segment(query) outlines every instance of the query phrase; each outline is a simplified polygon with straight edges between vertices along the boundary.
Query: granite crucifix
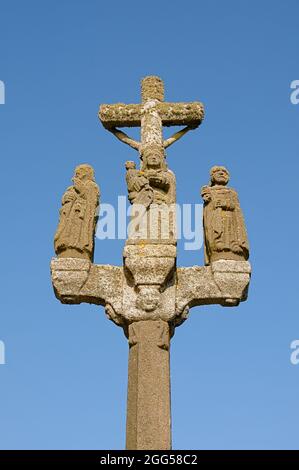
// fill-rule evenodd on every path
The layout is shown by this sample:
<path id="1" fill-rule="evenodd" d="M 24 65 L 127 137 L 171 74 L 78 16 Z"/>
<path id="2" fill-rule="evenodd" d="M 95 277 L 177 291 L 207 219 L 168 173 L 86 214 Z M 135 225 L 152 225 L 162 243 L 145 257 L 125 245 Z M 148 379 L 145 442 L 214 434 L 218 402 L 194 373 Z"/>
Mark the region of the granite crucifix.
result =
<path id="1" fill-rule="evenodd" d="M 228 187 L 229 174 L 225 167 L 216 166 L 211 169 L 210 183 L 201 189 L 204 205 L 204 234 L 205 266 L 176 267 L 176 188 L 175 177 L 166 164 L 165 149 L 203 121 L 203 106 L 200 102 L 182 103 L 164 103 L 164 87 L 161 78 L 150 76 L 142 79 L 142 103 L 105 105 L 100 106 L 99 117 L 103 125 L 119 139 L 139 152 L 141 163 L 139 170 L 133 161 L 126 162 L 126 177 L 129 199 L 132 205 L 130 229 L 123 253 L 123 267 L 93 264 L 94 239 L 99 203 L 99 189 L 95 181 L 93 168 L 85 163 L 76 168 L 72 186 L 68 188 L 63 197 L 59 223 L 54 242 L 56 255 L 51 262 L 52 281 L 56 297 L 64 304 L 91 303 L 104 306 L 108 318 L 123 329 L 129 344 L 129 358 L 126 449 L 166 450 L 171 448 L 170 372 L 169 363 L 170 341 L 175 329 L 187 319 L 189 307 L 211 304 L 219 304 L 223 306 L 237 306 L 240 301 L 246 300 L 250 277 L 249 251 L 246 230 L 236 191 Z M 118 128 L 141 126 L 141 142 L 136 141 Z M 187 126 L 168 139 L 163 140 L 163 126 Z"/>

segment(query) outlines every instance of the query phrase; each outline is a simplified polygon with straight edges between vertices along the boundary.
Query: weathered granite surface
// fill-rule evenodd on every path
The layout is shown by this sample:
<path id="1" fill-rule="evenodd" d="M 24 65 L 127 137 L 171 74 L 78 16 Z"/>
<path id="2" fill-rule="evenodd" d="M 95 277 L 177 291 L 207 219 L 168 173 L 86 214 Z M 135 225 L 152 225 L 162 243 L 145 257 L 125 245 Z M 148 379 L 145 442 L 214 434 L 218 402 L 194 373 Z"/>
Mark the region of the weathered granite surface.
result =
<path id="1" fill-rule="evenodd" d="M 73 187 L 69 188 L 63 198 L 60 223 L 55 239 L 56 258 L 51 260 L 51 274 L 55 295 L 62 303 L 69 304 L 91 303 L 104 306 L 108 318 L 123 329 L 129 344 L 129 366 L 126 449 L 157 449 L 166 450 L 171 448 L 170 371 L 169 366 L 170 340 L 176 328 L 188 318 L 189 309 L 195 306 L 214 304 L 225 306 L 236 306 L 247 298 L 251 268 L 248 261 L 249 251 L 245 226 L 236 191 L 226 187 L 230 173 L 223 167 L 212 167 L 210 185 L 201 188 L 204 201 L 205 266 L 176 267 L 177 256 L 174 206 L 176 201 L 176 184 L 174 175 L 167 167 L 165 149 L 202 123 L 204 114 L 202 104 L 198 102 L 184 103 L 164 103 L 164 85 L 160 77 L 150 76 L 142 80 L 141 104 L 127 104 L 101 105 L 99 115 L 102 124 L 122 142 L 139 152 L 141 164 L 139 169 L 134 161 L 126 162 L 126 183 L 134 221 L 134 210 L 141 211 L 142 215 L 130 231 L 123 253 L 123 266 L 98 265 L 92 263 L 94 246 L 93 241 L 99 192 L 90 166 L 84 165 L 77 168 Z M 141 138 L 138 142 L 116 127 L 141 126 Z M 163 126 L 186 125 L 183 129 L 175 133 L 168 139 L 163 139 Z"/>
<path id="2" fill-rule="evenodd" d="M 175 268 L 175 247 L 148 245 L 144 247 L 130 245 L 125 247 L 124 254 L 124 268 L 107 265 L 95 265 L 86 260 L 71 258 L 54 258 L 51 263 L 52 282 L 56 296 L 62 303 L 77 304 L 84 302 L 92 303 L 108 307 L 108 316 L 119 325 L 127 329 L 127 325 L 135 321 L 148 320 L 162 320 L 179 325 L 185 319 L 186 309 L 195 306 L 211 304 L 218 304 L 224 306 L 230 306 L 237 305 L 242 301 L 246 300 L 250 277 L 250 263 L 247 261 L 219 260 L 206 267 L 195 266 L 186 268 Z"/>
<path id="3" fill-rule="evenodd" d="M 170 329 L 166 321 L 138 321 L 129 325 L 129 362 L 127 410 L 127 424 L 126 449 L 161 450 L 171 449 L 171 420 L 170 397 L 170 367 L 169 363 Z"/>
<path id="4" fill-rule="evenodd" d="M 99 188 L 94 179 L 94 169 L 89 165 L 83 164 L 76 167 L 73 179 L 74 185 L 69 187 L 64 194 L 62 200 L 62 206 L 60 210 L 60 218 L 58 227 L 55 235 L 54 242 L 55 251 L 58 257 L 73 258 L 80 258 L 93 261 L 94 251 L 94 239 L 98 213 L 99 199 L 100 195 Z"/>
<path id="5" fill-rule="evenodd" d="M 210 171 L 211 178 L 210 185 L 203 187 L 201 192 L 204 200 L 204 218 L 205 252 L 205 263 L 209 264 L 214 261 L 222 259 L 242 261 L 248 259 L 249 255 L 249 246 L 245 224 L 238 198 L 237 192 L 233 189 L 226 187 L 229 180 L 229 172 L 224 166 L 214 166 Z"/>

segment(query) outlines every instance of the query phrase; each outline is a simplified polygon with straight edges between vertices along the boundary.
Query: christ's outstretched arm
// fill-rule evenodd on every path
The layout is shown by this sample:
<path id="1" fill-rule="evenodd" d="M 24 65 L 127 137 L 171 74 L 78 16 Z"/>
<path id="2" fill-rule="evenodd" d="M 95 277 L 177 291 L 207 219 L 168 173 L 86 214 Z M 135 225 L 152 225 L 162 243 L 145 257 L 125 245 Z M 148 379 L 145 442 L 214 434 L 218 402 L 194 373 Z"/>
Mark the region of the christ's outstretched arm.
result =
<path id="1" fill-rule="evenodd" d="M 189 131 L 194 129 L 199 126 L 187 126 L 181 130 L 177 132 L 172 136 L 164 141 L 163 144 L 164 148 L 166 148 L 173 144 L 173 143 L 177 141 L 182 137 Z"/>
<path id="2" fill-rule="evenodd" d="M 109 128 L 108 130 L 112 133 L 122 142 L 128 145 L 134 149 L 138 151 L 140 147 L 140 142 L 136 141 L 128 136 L 128 135 L 116 128 Z"/>

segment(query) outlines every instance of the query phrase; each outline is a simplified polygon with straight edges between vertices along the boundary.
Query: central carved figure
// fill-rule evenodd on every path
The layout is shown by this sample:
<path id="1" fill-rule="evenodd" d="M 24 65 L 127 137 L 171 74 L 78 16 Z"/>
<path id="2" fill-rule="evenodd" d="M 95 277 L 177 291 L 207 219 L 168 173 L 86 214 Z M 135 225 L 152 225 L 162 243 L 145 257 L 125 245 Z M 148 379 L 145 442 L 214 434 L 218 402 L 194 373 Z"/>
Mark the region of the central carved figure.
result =
<path id="1" fill-rule="evenodd" d="M 142 159 L 141 170 L 137 170 L 134 162 L 126 162 L 127 173 L 126 178 L 128 190 L 128 195 L 129 199 L 132 204 L 139 204 L 143 205 L 147 208 L 152 204 L 171 204 L 175 203 L 176 198 L 175 177 L 173 173 L 168 169 L 165 160 L 164 151 L 158 144 L 154 144 L 146 147 L 142 153 Z"/>

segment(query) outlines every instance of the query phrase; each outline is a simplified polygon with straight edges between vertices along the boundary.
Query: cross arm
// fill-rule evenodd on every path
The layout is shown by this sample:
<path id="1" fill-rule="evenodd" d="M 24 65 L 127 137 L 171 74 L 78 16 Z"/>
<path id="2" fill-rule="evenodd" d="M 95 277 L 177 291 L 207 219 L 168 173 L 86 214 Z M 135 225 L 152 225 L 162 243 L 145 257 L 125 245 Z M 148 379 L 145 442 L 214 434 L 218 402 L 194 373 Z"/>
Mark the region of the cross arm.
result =
<path id="1" fill-rule="evenodd" d="M 73 304 L 88 303 L 106 306 L 108 305 L 113 306 L 114 311 L 117 313 L 121 311 L 123 282 L 123 267 L 107 265 L 99 265 L 93 264 L 88 260 L 76 258 L 54 258 L 51 262 L 51 274 L 54 291 L 57 298 L 64 304 Z"/>
<path id="2" fill-rule="evenodd" d="M 104 127 L 108 129 L 118 127 L 137 127 L 141 125 L 141 105 L 137 104 L 129 104 L 119 103 L 110 105 L 108 104 L 104 104 L 100 106 L 99 114 L 99 118 L 102 123 Z"/>
<path id="3" fill-rule="evenodd" d="M 204 108 L 201 102 L 174 103 L 166 102 L 159 102 L 157 105 L 157 109 L 162 121 L 163 126 L 173 126 L 177 125 L 198 126 L 202 121 L 204 117 Z M 104 104 L 100 106 L 99 114 L 99 118 L 105 128 L 124 127 L 140 127 L 143 106 L 139 104 L 129 104 L 119 103 L 117 104 Z"/>
<path id="4" fill-rule="evenodd" d="M 179 126 L 192 126 L 196 127 L 202 123 L 204 116 L 204 108 L 202 103 L 200 102 L 173 103 L 169 102 L 162 102 L 158 104 L 159 114 L 162 120 L 162 124 L 167 127 L 176 125 Z"/>
<path id="5" fill-rule="evenodd" d="M 202 267 L 196 266 L 185 268 L 177 268 L 177 275 L 176 298 L 176 309 L 178 313 L 182 312 L 187 308 L 202 305 L 215 304 L 219 304 L 223 306 L 236 306 L 242 301 L 246 300 L 249 285 L 251 268 L 248 261 L 219 260 L 214 262 L 209 266 Z"/>

